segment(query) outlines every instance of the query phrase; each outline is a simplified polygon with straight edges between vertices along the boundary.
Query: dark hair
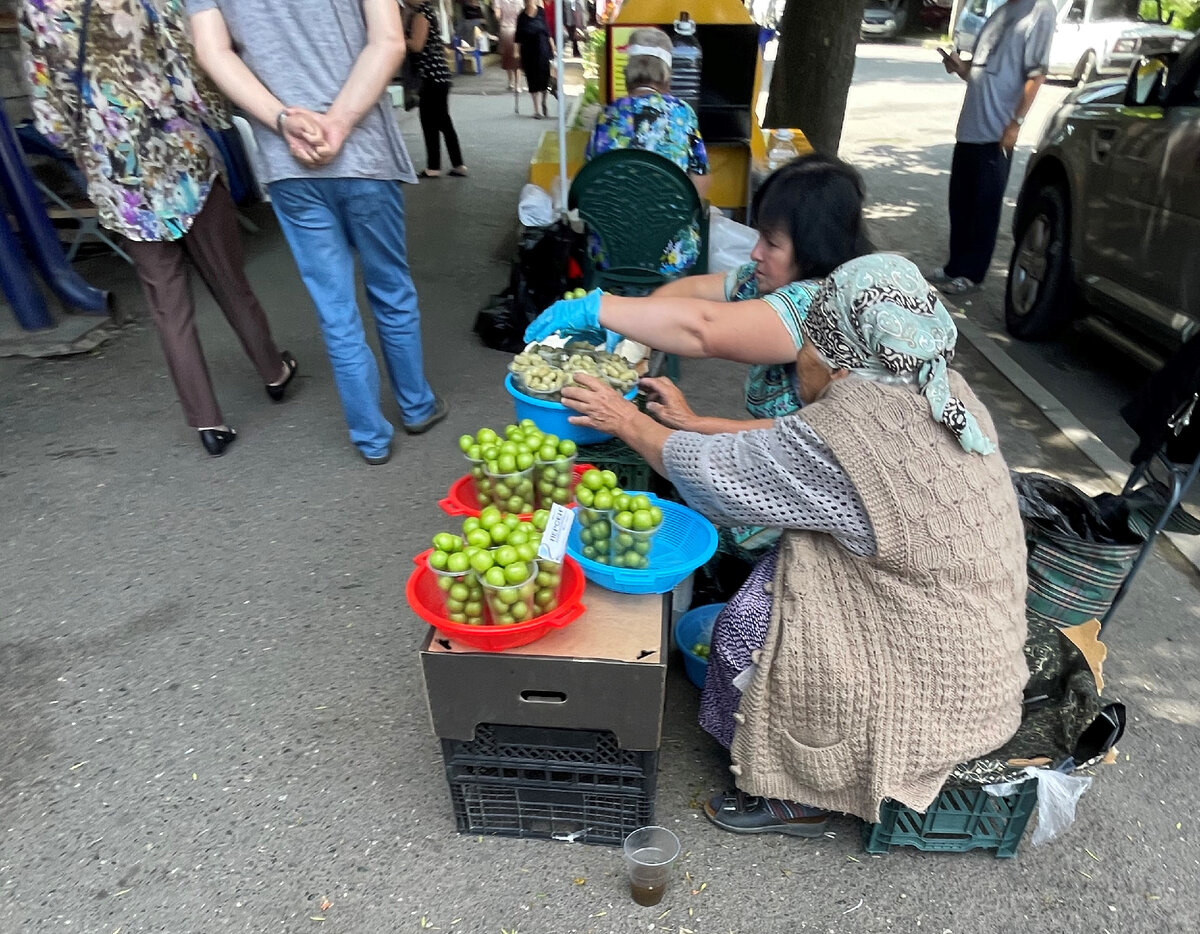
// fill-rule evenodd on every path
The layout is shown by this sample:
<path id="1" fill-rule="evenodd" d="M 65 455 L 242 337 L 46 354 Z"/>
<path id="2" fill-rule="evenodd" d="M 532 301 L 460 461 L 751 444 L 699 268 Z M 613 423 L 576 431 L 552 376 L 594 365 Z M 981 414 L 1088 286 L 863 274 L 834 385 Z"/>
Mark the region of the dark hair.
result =
<path id="1" fill-rule="evenodd" d="M 776 170 L 764 181 L 754 196 L 752 210 L 755 228 L 760 231 L 773 231 L 790 237 L 800 279 L 822 278 L 847 261 L 875 250 L 866 234 L 863 213 L 865 193 L 861 175 L 851 165 L 835 157 L 813 153 L 795 159 Z"/>

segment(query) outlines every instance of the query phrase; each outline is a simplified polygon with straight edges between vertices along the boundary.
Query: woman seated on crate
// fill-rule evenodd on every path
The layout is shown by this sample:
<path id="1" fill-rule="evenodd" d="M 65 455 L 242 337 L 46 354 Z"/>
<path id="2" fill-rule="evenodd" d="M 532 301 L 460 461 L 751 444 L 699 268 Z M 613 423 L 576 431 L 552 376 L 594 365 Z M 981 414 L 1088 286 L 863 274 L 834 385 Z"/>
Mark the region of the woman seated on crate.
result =
<path id="1" fill-rule="evenodd" d="M 957 335 L 953 321 L 913 264 L 897 255 L 876 254 L 849 261 L 827 276 L 804 321 L 794 377 L 805 408 L 760 429 L 707 436 L 662 425 L 598 381 L 577 375 L 580 387 L 563 389 L 563 401 L 581 413 L 571 421 L 618 435 L 672 482 L 690 504 L 718 523 L 761 523 L 783 529 L 780 543 L 759 564 L 715 622 L 700 723 L 730 750 L 738 790 L 715 796 L 705 807 L 711 821 L 732 832 L 775 831 L 798 836 L 821 835 L 833 810 L 877 821 L 881 801 L 890 798 L 921 811 L 931 804 L 955 764 L 997 749 L 1018 728 L 1025 680 L 1025 544 L 1016 499 L 989 414 L 960 375 L 948 369 Z"/>
<path id="2" fill-rule="evenodd" d="M 670 94 L 672 41 L 662 29 L 645 26 L 630 33 L 624 77 L 628 94 L 611 102 L 599 115 L 585 152 L 585 160 L 615 149 L 639 149 L 653 152 L 666 157 L 687 173 L 702 199 L 706 195 L 711 182 L 707 153 L 701 137 L 697 115 L 689 104 Z M 701 246 L 700 230 L 693 225 L 682 230 L 665 251 L 660 269 L 664 275 L 676 276 L 693 267 L 699 258 Z M 603 268 L 604 259 L 596 244 L 593 248 L 593 260 Z"/>
<path id="3" fill-rule="evenodd" d="M 682 392 L 667 378 L 642 379 L 641 385 L 651 399 L 648 408 L 660 422 L 672 428 L 704 434 L 769 427 L 772 419 L 796 412 L 804 403 L 795 389 L 794 373 L 803 320 L 823 278 L 840 264 L 871 251 L 863 218 L 864 188 L 857 170 L 837 159 L 811 153 L 772 172 L 755 194 L 752 209 L 759 237 L 748 264 L 732 271 L 677 279 L 643 298 L 613 296 L 594 291 L 583 299 L 557 301 L 528 326 L 525 341 L 541 340 L 551 334 L 604 328 L 666 352 L 694 358 L 714 357 L 752 364 L 745 380 L 745 405 L 754 422 L 701 416 L 690 409 Z M 728 532 L 736 551 L 751 561 L 773 544 L 778 534 L 755 527 L 737 527 Z"/>

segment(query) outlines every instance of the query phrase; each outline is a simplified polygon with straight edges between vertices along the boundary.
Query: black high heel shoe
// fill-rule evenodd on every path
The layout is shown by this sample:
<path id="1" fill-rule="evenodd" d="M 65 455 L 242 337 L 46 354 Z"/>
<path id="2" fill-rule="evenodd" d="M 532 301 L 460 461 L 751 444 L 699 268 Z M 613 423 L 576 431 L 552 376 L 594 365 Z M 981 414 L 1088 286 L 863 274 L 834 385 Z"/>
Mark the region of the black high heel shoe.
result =
<path id="1" fill-rule="evenodd" d="M 265 385 L 266 392 L 271 399 L 276 402 L 282 401 L 287 387 L 298 371 L 298 364 L 294 357 L 287 351 L 282 351 L 281 356 L 282 362 L 288 370 L 288 374 L 282 382 L 274 385 L 270 384 Z"/>
<path id="2" fill-rule="evenodd" d="M 208 454 L 215 457 L 222 456 L 227 447 L 231 445 L 236 438 L 236 431 L 231 428 L 224 430 L 217 428 L 199 429 L 200 439 Z"/>

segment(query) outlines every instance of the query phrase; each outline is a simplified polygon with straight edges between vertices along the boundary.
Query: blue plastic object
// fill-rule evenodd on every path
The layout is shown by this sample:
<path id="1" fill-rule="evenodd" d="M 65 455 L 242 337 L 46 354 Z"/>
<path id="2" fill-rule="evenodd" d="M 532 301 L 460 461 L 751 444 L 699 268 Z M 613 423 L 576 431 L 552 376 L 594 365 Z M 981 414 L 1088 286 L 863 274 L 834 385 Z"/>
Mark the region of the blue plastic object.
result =
<path id="1" fill-rule="evenodd" d="M 29 256 L 44 282 L 64 304 L 90 313 L 109 314 L 109 294 L 87 284 L 66 260 L 62 247 L 46 212 L 15 133 L 2 108 L 0 108 L 0 189 L 9 209 L 16 219 Z M 44 326 L 34 309 L 28 316 L 34 328 Z"/>
<path id="2" fill-rule="evenodd" d="M 671 590 L 690 574 L 708 561 L 716 551 L 718 540 L 717 530 L 706 518 L 686 506 L 646 493 L 652 504 L 657 506 L 663 511 L 663 522 L 655 534 L 649 556 L 649 567 L 644 570 L 617 568 L 583 557 L 579 535 L 580 525 L 577 520 L 573 525 L 568 542 L 568 553 L 579 562 L 588 580 L 612 591 L 633 594 L 665 593 Z M 626 491 L 636 496 L 637 491 Z"/>
<path id="3" fill-rule="evenodd" d="M 539 399 L 520 392 L 515 385 L 511 373 L 505 379 L 505 388 L 513 398 L 517 422 L 527 418 L 532 419 L 543 433 L 556 435 L 561 439 L 574 441 L 578 444 L 592 444 L 608 440 L 612 435 L 590 428 L 572 425 L 567 418 L 575 413 L 559 402 Z M 626 399 L 632 400 L 638 391 L 636 385 L 625 394 Z"/>
<path id="4" fill-rule="evenodd" d="M 726 604 L 718 603 L 695 608 L 686 613 L 675 623 L 674 632 L 675 640 L 683 655 L 686 673 L 689 679 L 699 688 L 703 689 L 708 665 L 708 658 L 696 654 L 692 649 L 697 643 L 710 644 L 714 622 Z"/>

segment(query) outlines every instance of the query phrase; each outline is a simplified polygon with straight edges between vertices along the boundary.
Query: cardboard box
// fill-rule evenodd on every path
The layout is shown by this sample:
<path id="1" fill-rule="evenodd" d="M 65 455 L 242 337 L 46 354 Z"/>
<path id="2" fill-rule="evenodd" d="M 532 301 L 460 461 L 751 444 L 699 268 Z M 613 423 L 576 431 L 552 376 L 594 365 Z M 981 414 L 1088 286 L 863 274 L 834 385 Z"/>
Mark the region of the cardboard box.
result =
<path id="1" fill-rule="evenodd" d="M 433 730 L 440 739 L 474 740 L 476 726 L 482 723 L 569 729 L 612 731 L 623 749 L 652 751 L 659 748 L 664 707 L 670 595 L 626 595 L 589 585 L 583 598 L 587 609 L 579 619 L 531 644 L 501 652 L 485 652 L 459 644 L 431 628 L 420 654 Z"/>

